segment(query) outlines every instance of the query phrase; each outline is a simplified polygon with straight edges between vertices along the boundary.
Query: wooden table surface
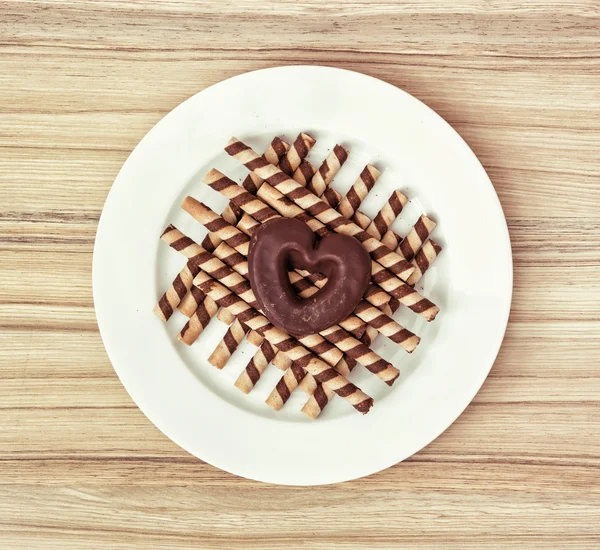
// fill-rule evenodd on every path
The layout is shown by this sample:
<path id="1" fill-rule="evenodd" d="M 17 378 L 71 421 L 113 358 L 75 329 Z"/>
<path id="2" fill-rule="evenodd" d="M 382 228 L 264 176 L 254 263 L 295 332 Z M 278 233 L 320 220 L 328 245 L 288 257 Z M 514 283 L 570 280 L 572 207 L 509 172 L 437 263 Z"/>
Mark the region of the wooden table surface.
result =
<path id="1" fill-rule="evenodd" d="M 445 548 L 598 548 L 600 544 L 600 15 L 598 0 L 409 2 L 226 1 L 1 1 L 0 12 L 0 545 L 3 549 L 187 548 L 306 549 Z M 190 95 L 225 78 L 258 68 L 297 63 L 331 65 L 360 71 L 398 85 L 431 106 L 455 127 L 480 158 L 495 185 L 508 220 L 514 255 L 515 280 L 512 312 L 504 344 L 490 376 L 469 408 L 441 437 L 404 463 L 362 480 L 318 488 L 290 488 L 247 481 L 222 472 L 190 456 L 159 432 L 132 403 L 109 363 L 97 329 L 91 293 L 92 247 L 102 206 L 116 174 L 134 146 L 161 117 Z"/>

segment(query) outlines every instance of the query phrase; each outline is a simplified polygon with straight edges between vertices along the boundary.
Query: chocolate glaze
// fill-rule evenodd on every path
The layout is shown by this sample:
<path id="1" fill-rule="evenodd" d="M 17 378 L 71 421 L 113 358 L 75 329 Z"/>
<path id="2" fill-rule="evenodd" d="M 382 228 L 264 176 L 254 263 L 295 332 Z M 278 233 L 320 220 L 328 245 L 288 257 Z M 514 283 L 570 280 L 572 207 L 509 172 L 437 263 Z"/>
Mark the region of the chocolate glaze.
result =
<path id="1" fill-rule="evenodd" d="M 311 229 L 299 219 L 277 218 L 262 224 L 256 231 L 251 240 L 248 257 L 250 282 L 258 303 L 266 315 L 273 324 L 296 336 L 316 333 L 329 327 L 346 318 L 355 308 L 362 297 L 370 281 L 371 261 L 367 252 L 360 242 L 352 237 L 336 234 L 327 236 L 315 244 L 315 236 Z M 304 299 L 297 296 L 290 282 L 288 272 L 294 268 L 323 273 L 328 279 L 327 284 L 310 298 Z"/>

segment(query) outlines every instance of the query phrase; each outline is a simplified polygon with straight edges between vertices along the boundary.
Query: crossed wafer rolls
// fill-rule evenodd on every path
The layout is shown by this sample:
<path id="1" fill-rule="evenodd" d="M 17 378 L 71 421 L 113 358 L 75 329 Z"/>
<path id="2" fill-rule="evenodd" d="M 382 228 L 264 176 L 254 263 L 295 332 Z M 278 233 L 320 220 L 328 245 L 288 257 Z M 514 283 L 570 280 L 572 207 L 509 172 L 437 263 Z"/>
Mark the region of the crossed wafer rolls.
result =
<path id="1" fill-rule="evenodd" d="M 217 313 L 218 307 L 214 302 L 201 293 L 195 292 L 188 292 L 180 304 L 180 310 L 189 317 L 189 320 L 184 326 L 178 336 L 179 340 L 189 345 L 193 343 L 208 324 L 213 316 Z M 165 230 L 161 236 L 161 240 L 167 243 L 170 247 L 184 255 L 188 260 L 187 265 L 191 274 L 195 276 L 199 270 L 197 262 L 199 256 L 204 249 L 198 245 L 191 239 L 183 234 L 172 225 L 169 225 Z"/>
<path id="2" fill-rule="evenodd" d="M 193 279 L 197 273 L 196 267 L 188 262 L 176 277 L 167 291 L 161 297 L 154 309 L 155 314 L 164 321 L 168 321 L 172 315 L 174 311 L 179 305 L 181 301 L 186 295 L 191 287 Z"/>
<path id="3" fill-rule="evenodd" d="M 393 250 L 397 248 L 402 239 L 395 232 L 390 229 L 391 225 L 400 214 L 407 203 L 408 199 L 404 194 L 397 190 L 395 190 L 381 209 L 372 220 L 367 216 L 358 210 L 355 214 L 354 219 L 357 224 L 384 244 Z"/>
<path id="4" fill-rule="evenodd" d="M 319 197 L 324 196 L 326 201 L 332 206 L 337 206 L 341 199 L 341 195 L 332 188 L 328 187 L 336 174 L 346 161 L 348 157 L 348 153 L 347 149 L 337 143 L 329 154 L 319 168 L 307 185 L 307 189 Z"/>
<path id="5" fill-rule="evenodd" d="M 274 346 L 285 353 L 300 366 L 314 376 L 314 378 L 328 389 L 335 392 L 347 401 L 360 412 L 367 413 L 373 404 L 373 400 L 361 390 L 338 373 L 320 358 L 307 349 L 296 340 L 280 329 L 271 324 L 268 319 L 249 304 L 214 279 L 204 271 L 200 271 L 194 280 L 194 284 L 219 305 L 226 308 L 242 322 L 260 334 Z"/>
<path id="6" fill-rule="evenodd" d="M 263 158 L 268 162 L 276 166 L 278 165 L 281 158 L 288 152 L 290 145 L 286 142 L 278 137 L 275 137 L 271 142 L 269 146 L 263 155 Z M 244 180 L 242 185 L 251 193 L 256 193 L 263 180 L 254 173 L 250 173 Z"/>
<path id="7" fill-rule="evenodd" d="M 267 183 L 262 184 L 257 197 L 247 192 L 241 187 L 217 170 L 213 168 L 204 178 L 205 183 L 231 200 L 243 210 L 259 221 L 263 222 L 278 216 L 278 212 L 285 217 L 295 217 L 306 223 L 317 235 L 324 237 L 332 232 L 318 220 L 313 218 Z M 375 261 L 372 261 L 372 275 L 376 283 L 387 292 L 401 301 L 411 309 L 429 321 L 434 319 L 440 309 L 433 303 L 419 295 L 415 290 Z M 227 223 L 223 220 L 219 224 L 220 228 Z M 247 247 L 244 252 L 247 256 Z M 411 272 L 415 268 L 411 267 Z"/>
<path id="8" fill-rule="evenodd" d="M 407 281 L 409 285 L 414 285 L 419 281 L 441 251 L 443 248 L 431 239 L 429 239 L 424 243 L 422 247 L 411 262 L 415 268 L 415 269 Z"/>
<path id="9" fill-rule="evenodd" d="M 371 165 L 367 164 L 356 181 L 349 190 L 346 195 L 341 201 L 337 207 L 338 212 L 350 220 L 351 220 L 363 201 L 374 186 L 381 173 L 378 169 Z"/>
<path id="10" fill-rule="evenodd" d="M 399 375 L 399 371 L 355 338 L 347 331 L 339 325 L 334 326 L 319 333 L 298 337 L 300 342 L 332 366 L 336 365 L 342 358 L 344 352 L 362 364 L 370 371 L 375 374 L 387 384 L 392 385 Z M 217 279 L 255 309 L 259 309 L 256 299 L 248 281 L 239 273 L 234 271 L 217 257 L 203 250 L 195 256 L 195 261 L 198 266 L 213 277 Z M 238 269 L 247 274 L 247 261 L 238 262 Z M 189 197 L 184 201 L 184 205 L 190 205 Z"/>
<path id="11" fill-rule="evenodd" d="M 440 309 L 428 299 L 423 297 L 411 287 L 377 262 L 372 261 L 372 280 L 382 289 L 428 321 L 433 321 Z M 307 223 L 312 230 L 320 236 L 324 236 L 330 232 L 322 223 L 311 217 L 299 207 L 267 183 L 264 183 L 258 193 L 263 200 L 285 217 L 295 217 Z"/>
<path id="12" fill-rule="evenodd" d="M 408 278 L 414 269 L 407 260 L 388 248 L 360 227 L 340 214 L 325 202 L 288 176 L 278 168 L 267 162 L 249 147 L 233 137 L 225 149 L 227 153 L 242 162 L 245 166 L 289 198 L 310 215 L 319 220 L 333 231 L 355 237 L 363 244 L 374 260 L 403 279 Z"/>
<path id="13" fill-rule="evenodd" d="M 424 215 L 421 215 L 409 232 L 399 245 L 399 248 L 408 260 L 412 260 L 415 256 L 422 245 L 428 238 L 430 234 L 436 226 L 436 222 Z"/>
<path id="14" fill-rule="evenodd" d="M 232 241 L 239 256 L 232 252 L 230 247 L 225 248 L 221 244 L 219 255 L 223 261 L 227 258 L 230 266 L 243 276 L 247 276 L 247 262 L 245 258 L 248 254 L 247 245 L 249 237 L 240 232 L 237 228 L 233 228 L 205 205 L 188 196 L 184 201 L 182 207 L 196 219 L 206 226 L 218 227 L 223 234 L 227 233 L 229 239 L 223 239 L 227 245 Z M 380 327 L 383 333 L 399 344 L 408 352 L 412 352 L 418 344 L 419 338 L 391 319 L 381 317 L 375 313 L 377 309 L 365 302 L 357 311 L 357 317 L 363 321 Z M 387 300 L 381 300 L 380 296 L 384 293 L 370 287 L 365 295 L 365 299 L 377 306 L 385 304 Z M 358 329 L 362 324 L 351 317 L 341 322 L 340 326 L 349 332 Z M 364 349 L 360 348 L 362 355 L 347 354 L 363 364 L 360 357 L 364 357 Z M 320 279 L 314 284 L 317 288 L 325 285 L 326 279 Z M 326 339 L 330 340 L 340 336 L 331 333 L 327 333 Z M 368 368 L 371 362 L 364 365 Z M 250 199 L 244 204 L 250 204 Z M 313 288 L 312 285 L 303 288 Z M 312 290 L 313 294 L 318 290 Z"/>
<path id="15" fill-rule="evenodd" d="M 309 135 L 301 132 L 294 141 L 292 145 L 283 158 L 281 158 L 279 165 L 280 169 L 286 174 L 291 177 L 298 168 L 303 160 L 310 151 L 316 142 L 316 140 Z"/>

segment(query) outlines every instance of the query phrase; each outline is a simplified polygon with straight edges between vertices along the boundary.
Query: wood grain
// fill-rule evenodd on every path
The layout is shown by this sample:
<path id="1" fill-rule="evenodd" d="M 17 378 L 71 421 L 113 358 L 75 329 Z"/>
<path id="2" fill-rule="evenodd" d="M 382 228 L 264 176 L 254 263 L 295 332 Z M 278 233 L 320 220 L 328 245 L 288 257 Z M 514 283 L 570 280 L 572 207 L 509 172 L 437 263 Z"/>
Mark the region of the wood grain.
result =
<path id="1" fill-rule="evenodd" d="M 0 5 L 0 537 L 1 548 L 124 548 L 365 549 L 386 548 L 597 548 L 600 544 L 600 123 L 600 12 L 597 0 L 477 1 L 372 2 L 167 0 L 153 1 L 3 1 Z M 515 261 L 514 301 L 506 339 L 490 376 L 469 408 L 446 433 L 407 461 L 369 478 L 334 486 L 308 489 L 265 485 L 230 476 L 189 456 L 153 427 L 128 397 L 109 363 L 97 331 L 91 294 L 91 259 L 97 221 L 112 181 L 135 144 L 163 115 L 192 94 L 220 80 L 256 68 L 297 63 L 332 65 L 362 71 L 406 89 L 442 114 L 470 144 L 492 178 L 508 219 Z"/>

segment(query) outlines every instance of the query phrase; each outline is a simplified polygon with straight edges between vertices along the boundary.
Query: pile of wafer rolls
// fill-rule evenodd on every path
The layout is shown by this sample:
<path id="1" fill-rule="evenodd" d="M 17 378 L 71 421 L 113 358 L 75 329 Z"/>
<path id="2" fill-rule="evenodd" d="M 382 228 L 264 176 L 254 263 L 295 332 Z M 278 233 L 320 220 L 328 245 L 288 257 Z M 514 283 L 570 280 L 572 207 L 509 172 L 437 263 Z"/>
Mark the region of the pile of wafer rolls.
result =
<path id="1" fill-rule="evenodd" d="M 390 228 L 409 200 L 401 191 L 394 191 L 381 209 L 372 219 L 360 211 L 360 206 L 379 178 L 380 171 L 368 163 L 344 197 L 330 184 L 349 156 L 348 149 L 336 144 L 317 170 L 306 158 L 316 141 L 312 136 L 301 132 L 291 145 L 276 136 L 262 156 L 234 137 L 224 149 L 250 171 L 240 185 L 214 168 L 205 177 L 203 182 L 230 201 L 221 215 L 190 196 L 183 201 L 182 208 L 208 230 L 201 243 L 197 243 L 170 224 L 164 231 L 160 239 L 186 258 L 186 263 L 158 302 L 154 313 L 166 323 L 177 308 L 188 318 L 177 338 L 190 346 L 215 316 L 228 325 L 227 331 L 207 360 L 221 370 L 245 338 L 256 347 L 256 352 L 234 383 L 243 393 L 250 393 L 268 366 L 272 365 L 284 372 L 265 402 L 274 410 L 282 409 L 294 390 L 303 390 L 309 396 L 301 411 L 311 418 L 317 418 L 335 393 L 362 413 L 368 413 L 374 400 L 346 378 L 359 363 L 390 387 L 400 376 L 399 370 L 372 350 L 372 343 L 381 333 L 410 354 L 419 344 L 420 338 L 394 320 L 393 315 L 402 304 L 427 321 L 433 321 L 439 311 L 438 307 L 414 289 L 443 248 L 429 237 L 437 223 L 422 214 L 404 238 Z M 319 238 L 335 232 L 352 236 L 361 242 L 371 257 L 371 282 L 361 301 L 349 317 L 317 334 L 293 337 L 271 323 L 260 309 L 248 278 L 248 256 L 250 240 L 259 225 L 277 217 L 294 217 L 306 223 Z M 299 297 L 308 298 L 325 285 L 328 280 L 321 274 L 296 270 L 289 273 L 291 282 Z"/>

